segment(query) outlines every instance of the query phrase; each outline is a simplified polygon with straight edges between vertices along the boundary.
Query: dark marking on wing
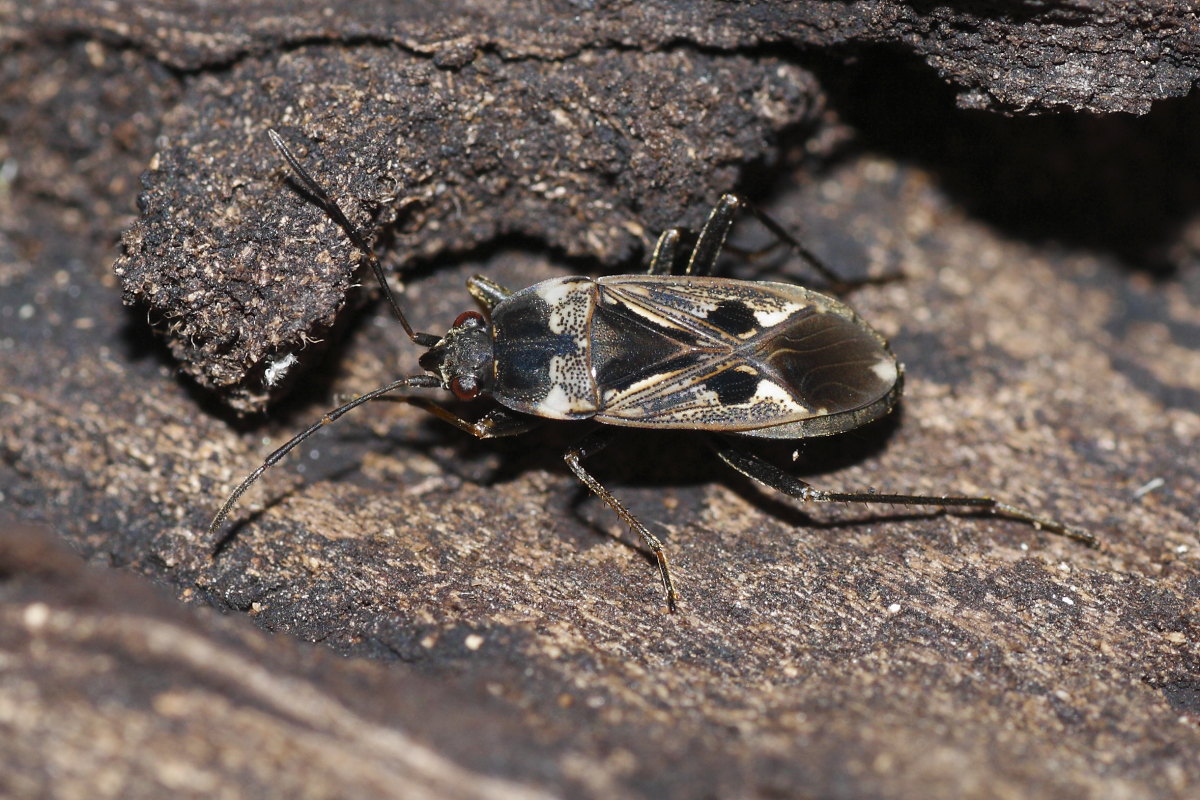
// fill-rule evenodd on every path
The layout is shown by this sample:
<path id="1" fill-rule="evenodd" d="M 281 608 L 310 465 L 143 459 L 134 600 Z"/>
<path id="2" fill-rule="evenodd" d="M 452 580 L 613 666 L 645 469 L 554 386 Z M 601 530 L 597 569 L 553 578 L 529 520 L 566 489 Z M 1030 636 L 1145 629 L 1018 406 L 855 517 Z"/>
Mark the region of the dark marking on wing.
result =
<path id="1" fill-rule="evenodd" d="M 630 319 L 642 319 L 664 334 L 682 342 L 693 342 L 699 347 L 713 351 L 738 347 L 762 330 L 761 314 L 782 319 L 789 311 L 809 303 L 807 290 L 780 284 L 761 284 L 727 279 L 700 277 L 684 278 L 665 276 L 612 276 L 598 280 L 604 305 L 623 307 Z"/>
<path id="2" fill-rule="evenodd" d="M 694 348 L 697 339 L 686 330 L 660 327 L 644 317 L 632 312 L 621 303 L 599 303 L 594 310 L 591 330 L 592 362 L 596 380 L 602 391 L 626 389 L 635 383 L 658 373 L 668 374 L 692 366 L 702 357 Z"/>
<path id="3" fill-rule="evenodd" d="M 745 403 L 755 395 L 760 381 L 759 375 L 742 368 L 734 368 L 720 372 L 704 380 L 703 385 L 705 389 L 715 392 L 721 405 L 733 406 Z"/>
<path id="4" fill-rule="evenodd" d="M 751 308 L 745 302 L 734 300 L 723 300 L 704 318 L 707 322 L 734 336 L 742 337 L 753 331 L 759 326 Z"/>

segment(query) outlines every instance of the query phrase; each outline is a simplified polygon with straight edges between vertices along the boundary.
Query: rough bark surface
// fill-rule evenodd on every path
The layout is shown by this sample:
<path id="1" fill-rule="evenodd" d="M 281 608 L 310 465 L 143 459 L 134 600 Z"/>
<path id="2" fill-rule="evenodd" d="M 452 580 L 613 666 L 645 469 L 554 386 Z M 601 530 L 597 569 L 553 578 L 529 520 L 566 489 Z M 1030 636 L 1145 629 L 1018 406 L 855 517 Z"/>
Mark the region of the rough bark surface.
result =
<path id="1" fill-rule="evenodd" d="M 142 302 L 167 331 L 173 353 L 192 377 L 244 412 L 260 409 L 281 388 L 262 379 L 331 329 L 354 277 L 352 255 L 325 226 L 308 238 L 318 212 L 277 203 L 281 180 L 262 134 L 272 124 L 321 143 L 321 156 L 340 165 L 330 184 L 356 198 L 386 227 L 400 220 L 393 252 L 399 265 L 451 248 L 466 250 L 507 230 L 532 235 L 569 254 L 587 253 L 613 264 L 646 244 L 647 229 L 698 219 L 715 188 L 729 186 L 741 165 L 772 157 L 774 138 L 784 127 L 812 120 L 821 93 L 807 73 L 761 55 L 774 47 L 839 48 L 887 44 L 921 58 L 956 89 L 964 107 L 1021 110 L 1147 111 L 1153 100 L 1184 95 L 1197 79 L 1200 21 L 1190 2 L 1031 4 L 968 3 L 952 8 L 892 2 L 727 4 L 723 2 L 511 3 L 358 3 L 340 11 L 275 2 L 208 6 L 206 14 L 191 13 L 172 3 L 57 3 L 9 6 L 0 37 L 19 43 L 33 37 L 100 37 L 154 56 L 157 63 L 191 76 L 161 130 L 163 142 L 142 198 L 143 218 L 124 241 L 128 258 L 118 265 L 130 301 Z"/>
<path id="2" fill-rule="evenodd" d="M 1087 0 L 1015 3 L 978 0 L 946 4 L 884 0 L 732 3 L 715 0 L 513 1 L 481 4 L 467 0 L 416 0 L 404 3 L 370 0 L 330 11 L 328 6 L 297 7 L 288 0 L 269 0 L 249 6 L 232 2 L 205 3 L 206 14 L 193 13 L 176 3 L 45 0 L 36 6 L 5 0 L 6 36 L 14 40 L 30 34 L 91 35 L 131 44 L 178 69 L 192 71 L 314 40 L 365 40 L 381 46 L 389 42 L 453 67 L 468 62 L 480 51 L 493 51 L 507 59 L 565 59 L 595 48 L 653 49 L 684 43 L 706 49 L 729 50 L 781 45 L 827 48 L 866 44 L 887 45 L 919 57 L 955 88 L 964 107 L 1031 111 L 1062 109 L 1146 113 L 1154 100 L 1185 95 L 1200 75 L 1195 63 L 1200 44 L 1200 14 L 1189 0 Z"/>
<path id="3" fill-rule="evenodd" d="M 954 108 L 955 91 L 917 59 L 864 48 L 881 40 L 923 55 L 923 38 L 850 37 L 798 19 L 860 13 L 862 29 L 950 15 L 944 7 L 857 5 L 579 6 L 575 22 L 513 6 L 505 15 L 414 3 L 403 25 L 364 3 L 334 18 L 286 10 L 187 16 L 153 4 L 44 4 L 0 7 L 0 507 L 21 522 L 0 525 L 0 794 L 5 796 L 818 797 L 1194 797 L 1200 786 L 1200 541 L 1200 187 L 1200 105 L 1191 99 L 1158 103 L 1147 116 L 1009 118 Z M 609 511 L 580 489 L 559 458 L 581 431 L 560 424 L 512 441 L 478 443 L 404 405 L 381 404 L 345 418 L 281 464 L 244 500 L 220 548 L 202 532 L 220 499 L 270 449 L 346 394 L 415 370 L 416 351 L 379 306 L 337 316 L 354 257 L 341 235 L 285 178 L 261 131 L 276 123 L 404 271 L 405 299 L 417 327 L 437 330 L 470 306 L 462 282 L 476 271 L 515 287 L 556 275 L 628 268 L 662 226 L 697 223 L 711 199 L 738 180 L 828 263 L 854 275 L 904 275 L 846 298 L 891 339 L 910 376 L 901 412 L 881 426 L 769 455 L 824 488 L 990 492 L 1088 528 L 1105 542 L 1097 552 L 1005 520 L 904 509 L 800 507 L 732 476 L 691 436 L 625 435 L 589 466 L 665 539 L 684 594 L 680 614 L 666 615 L 652 565 Z M 238 388 L 243 408 L 263 400 L 251 354 L 221 374 L 218 340 L 274 358 L 295 350 L 307 366 L 269 418 L 251 425 L 180 371 L 174 353 L 198 353 L 183 369 Z M 1107 13 L 1111 23 L 1077 49 L 1099 56 L 1136 50 L 1125 10 L 1082 3 L 1028 8 L 1026 36 L 1044 42 L 1044 21 Z M 731 257 L 727 274 L 811 280 L 784 255 L 751 263 Z M 149 323 L 180 333 L 203 317 L 247 332 L 164 344 Z M 116 279 L 110 268 L 120 232 L 131 225 L 139 171 L 154 162 Z M 852 61 L 773 45 L 863 44 Z M 1177 77 L 1198 66 L 1181 33 L 1173 59 Z M 1041 68 L 1023 78 L 1050 98 L 1057 72 Z M 1160 96 L 1126 85 L 1121 104 Z M 762 233 L 746 223 L 736 237 L 751 246 Z"/>

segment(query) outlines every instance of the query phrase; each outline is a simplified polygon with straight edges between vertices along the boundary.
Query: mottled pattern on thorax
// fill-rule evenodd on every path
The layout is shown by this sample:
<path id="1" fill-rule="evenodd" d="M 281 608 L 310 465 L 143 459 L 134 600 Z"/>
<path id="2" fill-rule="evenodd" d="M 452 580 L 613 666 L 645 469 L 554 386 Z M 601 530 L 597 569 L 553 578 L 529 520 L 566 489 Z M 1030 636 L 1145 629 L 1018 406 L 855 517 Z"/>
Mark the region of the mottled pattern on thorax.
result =
<path id="1" fill-rule="evenodd" d="M 589 417 L 598 409 L 599 400 L 591 367 L 590 326 L 596 291 L 595 283 L 589 278 L 573 277 L 544 281 L 506 298 L 493 309 L 492 318 L 496 363 L 494 396 L 497 401 L 512 409 L 554 419 L 575 419 Z"/>

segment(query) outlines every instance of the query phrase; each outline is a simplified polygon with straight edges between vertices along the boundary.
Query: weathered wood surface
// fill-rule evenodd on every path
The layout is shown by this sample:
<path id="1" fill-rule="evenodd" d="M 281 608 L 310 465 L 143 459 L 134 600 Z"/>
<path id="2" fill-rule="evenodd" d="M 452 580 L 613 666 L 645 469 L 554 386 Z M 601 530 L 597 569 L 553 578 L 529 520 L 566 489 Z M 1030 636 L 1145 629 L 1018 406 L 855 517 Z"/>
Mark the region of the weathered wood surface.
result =
<path id="1" fill-rule="evenodd" d="M 1189 797 L 1200 784 L 1200 626 L 1197 622 L 1200 455 L 1200 106 L 1192 99 L 1158 103 L 1146 117 L 1007 118 L 953 108 L 966 82 L 947 72 L 948 89 L 917 62 L 862 47 L 851 64 L 813 50 L 746 47 L 749 41 L 828 43 L 753 29 L 767 22 L 649 13 L 619 37 L 591 10 L 573 27 L 547 13 L 539 40 L 520 13 L 464 38 L 436 14 L 404 30 L 376 9 L 334 18 L 266 13 L 240 36 L 235 15 L 190 20 L 143 3 L 123 16 L 98 5 L 45 3 L 37 12 L 0 5 L 5 71 L 0 98 L 0 503 L 15 522 L 0 535 L 1 794 L 79 796 L 610 796 Z M 1106 542 L 1099 553 L 1003 520 L 862 507 L 801 509 L 726 473 L 688 436 L 627 435 L 592 466 L 666 540 L 683 592 L 682 614 L 666 615 L 653 569 L 611 514 L 577 487 L 559 457 L 578 432 L 565 425 L 509 442 L 477 444 L 405 407 L 385 404 L 345 419 L 271 474 L 237 511 L 238 527 L 215 559 L 202 529 L 223 494 L 277 442 L 320 414 L 338 393 L 365 390 L 415 368 L 415 351 L 381 308 L 341 309 L 352 255 L 336 229 L 288 185 L 262 130 L 271 123 L 304 140 L 359 220 L 391 226 L 381 248 L 400 271 L 416 325 L 437 330 L 470 306 L 462 281 L 475 271 L 516 287 L 550 275 L 630 269 L 661 226 L 697 222 L 715 195 L 739 181 L 829 262 L 858 274 L 904 273 L 903 280 L 855 291 L 848 300 L 892 340 L 910 375 L 902 412 L 885 425 L 804 448 L 797 471 L 825 488 L 991 491 L 1087 527 Z M 251 374 L 216 379 L 221 352 L 178 336 L 165 348 L 150 327 L 181 333 L 216 300 L 188 296 L 209 269 L 242 268 L 264 315 L 229 343 L 296 350 L 303 367 L 268 419 L 236 420 L 225 401 L 249 408 L 266 396 Z M 126 240 L 125 289 L 173 285 L 127 310 L 110 267 L 118 234 L 132 223 L 138 173 L 153 159 L 142 216 Z M 731 265 L 734 274 L 804 275 L 784 259 Z M 201 390 L 179 368 L 239 387 L 235 396 Z M 1146 109 L 1157 94 L 1123 87 L 1122 107 Z M 325 339 L 302 350 L 270 337 L 290 323 L 289 336 Z M 218 302 L 211 325 L 246 325 Z M 1056 71 L 1025 74 L 1050 97 Z M 1198 64 L 1179 43 L 1181 72 Z"/>

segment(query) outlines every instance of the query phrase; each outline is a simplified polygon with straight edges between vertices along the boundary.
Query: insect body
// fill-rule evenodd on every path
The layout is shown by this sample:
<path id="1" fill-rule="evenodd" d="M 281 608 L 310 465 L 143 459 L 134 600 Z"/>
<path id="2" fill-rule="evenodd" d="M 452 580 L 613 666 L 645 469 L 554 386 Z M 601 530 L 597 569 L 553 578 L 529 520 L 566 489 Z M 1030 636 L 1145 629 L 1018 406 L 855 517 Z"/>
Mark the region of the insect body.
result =
<path id="1" fill-rule="evenodd" d="M 836 433 L 859 426 L 888 413 L 900 391 L 900 370 L 885 341 L 841 302 L 794 285 L 694 276 L 619 276 L 599 278 L 571 277 L 548 280 L 511 295 L 490 307 L 491 326 L 478 315 L 469 315 L 425 355 L 422 366 L 441 375 L 444 384 L 463 394 L 464 384 L 487 393 L 506 408 L 544 418 L 566 420 L 589 419 L 616 426 L 702 430 L 786 439 Z M 469 337 L 471 356 L 464 358 L 460 341 Z"/>
<path id="2" fill-rule="evenodd" d="M 676 609 L 677 593 L 662 543 L 582 465 L 583 460 L 604 447 L 612 426 L 692 430 L 712 434 L 717 457 L 748 477 L 798 499 L 821 502 L 856 502 L 984 508 L 1093 545 L 1090 534 L 988 497 L 932 496 L 820 491 L 736 445 L 738 438 L 802 439 L 846 432 L 889 414 L 901 394 L 902 371 L 884 338 L 839 300 L 790 284 L 723 279 L 711 275 L 737 210 L 744 207 L 834 284 L 841 282 L 780 226 L 733 195 L 724 195 L 701 231 L 682 274 L 673 274 L 681 231 L 670 229 L 659 238 L 646 275 L 553 278 L 514 293 L 479 275 L 468 281 L 468 290 L 489 315 L 464 311 L 443 337 L 414 331 L 406 320 L 370 247 L 336 204 L 299 163 L 273 130 L 270 137 L 298 178 L 365 254 L 396 316 L 413 342 L 427 349 L 418 362 L 428 374 L 402 378 L 335 409 L 278 449 L 235 489 L 209 525 L 213 535 L 238 499 L 264 472 L 315 431 L 362 404 L 381 398 L 414 404 L 480 439 L 524 434 L 545 420 L 589 420 L 599 424 L 563 456 L 572 472 L 636 531 L 655 555 L 670 609 Z M 391 395 L 399 388 L 445 388 L 463 401 L 490 395 L 500 406 L 473 423 L 423 397 Z"/>

